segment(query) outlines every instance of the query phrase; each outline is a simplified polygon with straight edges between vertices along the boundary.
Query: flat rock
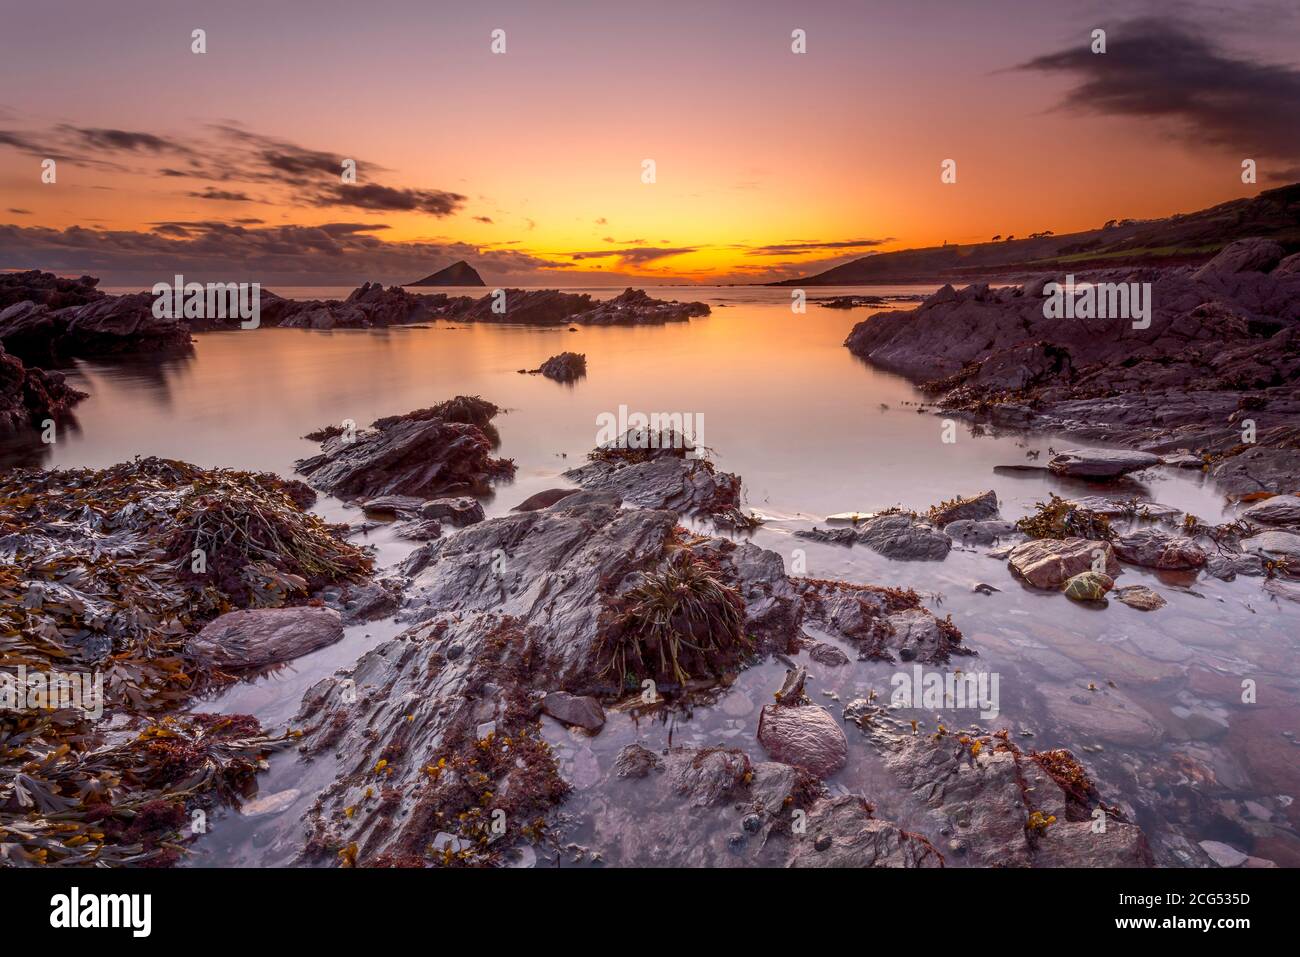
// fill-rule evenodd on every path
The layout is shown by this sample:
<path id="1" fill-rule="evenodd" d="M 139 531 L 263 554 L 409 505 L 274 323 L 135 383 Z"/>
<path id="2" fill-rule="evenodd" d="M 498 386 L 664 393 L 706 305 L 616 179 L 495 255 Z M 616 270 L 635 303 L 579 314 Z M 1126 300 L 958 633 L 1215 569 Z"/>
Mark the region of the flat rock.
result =
<path id="1" fill-rule="evenodd" d="M 339 641 L 343 636 L 343 624 L 339 613 L 330 608 L 310 607 L 244 610 L 227 613 L 209 623 L 186 644 L 187 653 L 213 667 L 234 670 L 253 669 L 291 660 Z"/>
<path id="2" fill-rule="evenodd" d="M 900 560 L 943 560 L 951 548 L 952 540 L 944 533 L 908 514 L 900 513 L 880 516 L 863 523 L 857 530 L 858 540 L 875 551 L 889 558 Z"/>
<path id="3" fill-rule="evenodd" d="M 1223 553 L 1211 552 L 1208 557 L 1206 567 L 1207 573 L 1221 580 L 1232 581 L 1239 575 L 1254 577 L 1263 576 L 1265 572 L 1263 559 L 1259 555 L 1247 553 Z"/>
<path id="4" fill-rule="evenodd" d="M 1243 539 L 1241 543 L 1243 549 L 1271 559 L 1283 559 L 1293 562 L 1300 562 L 1300 534 L 1281 530 L 1270 530 Z"/>
<path id="5" fill-rule="evenodd" d="M 966 546 L 988 546 L 998 544 L 1006 539 L 1018 540 L 1024 536 L 1014 523 L 998 520 L 968 520 L 962 519 L 943 526 L 943 532 L 955 543 Z"/>
<path id="6" fill-rule="evenodd" d="M 995 491 L 989 490 L 979 495 L 966 498 L 960 498 L 932 508 L 928 516 L 936 526 L 945 527 L 950 523 L 957 521 L 984 521 L 996 518 L 999 513 L 999 504 Z"/>
<path id="7" fill-rule="evenodd" d="M 1114 593 L 1117 600 L 1133 608 L 1144 611 L 1154 611 L 1167 605 L 1167 601 L 1155 591 L 1143 585 L 1133 585 L 1116 589 Z"/>
<path id="8" fill-rule="evenodd" d="M 602 706 L 595 697 L 574 695 L 561 691 L 548 693 L 542 700 L 542 711 L 567 726 L 576 726 L 596 733 L 604 726 L 605 716 Z"/>
<path id="9" fill-rule="evenodd" d="M 1267 525 L 1300 525 L 1300 496 L 1285 494 L 1275 496 L 1253 504 L 1240 513 L 1240 518 Z"/>
<path id="10" fill-rule="evenodd" d="M 1110 543 L 1077 538 L 1062 540 L 1042 539 L 1025 542 L 1015 547 L 1008 556 L 1009 566 L 1014 573 L 1036 588 L 1059 590 L 1071 577 L 1092 570 L 1095 553 L 1099 551 L 1104 555 L 1105 573 L 1113 579 L 1119 574 L 1119 566 Z"/>
<path id="11" fill-rule="evenodd" d="M 364 511 L 371 514 L 413 517 L 419 513 L 425 500 L 419 497 L 396 495 L 388 495 L 366 500 L 361 506 Z"/>
<path id="12" fill-rule="evenodd" d="M 1198 844 L 1214 862 L 1218 866 L 1224 868 L 1233 868 L 1243 866 L 1247 861 L 1249 856 L 1243 852 L 1227 844 L 1216 841 L 1204 840 Z"/>
<path id="13" fill-rule="evenodd" d="M 1159 457 L 1149 453 L 1126 450 L 1071 450 L 1062 452 L 1049 461 L 1048 468 L 1056 474 L 1073 477 L 1093 479 L 1113 479 L 1125 474 L 1154 466 L 1160 463 Z"/>
<path id="14" fill-rule="evenodd" d="M 816 642 L 808 648 L 808 653 L 811 660 L 828 667 L 838 667 L 848 664 L 850 660 L 846 654 L 837 646 L 824 642 Z"/>

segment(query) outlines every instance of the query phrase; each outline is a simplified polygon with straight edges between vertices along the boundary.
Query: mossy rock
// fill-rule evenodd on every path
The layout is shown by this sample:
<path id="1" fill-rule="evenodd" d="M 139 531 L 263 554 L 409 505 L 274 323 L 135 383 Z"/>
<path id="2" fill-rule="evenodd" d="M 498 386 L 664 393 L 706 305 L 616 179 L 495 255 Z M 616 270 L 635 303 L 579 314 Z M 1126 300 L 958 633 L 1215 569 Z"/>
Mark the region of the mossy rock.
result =
<path id="1" fill-rule="evenodd" d="M 1087 571 L 1076 575 L 1067 580 L 1063 589 L 1066 596 L 1077 601 L 1095 601 L 1104 600 L 1107 592 L 1114 586 L 1114 579 L 1105 574 L 1092 571 Z"/>

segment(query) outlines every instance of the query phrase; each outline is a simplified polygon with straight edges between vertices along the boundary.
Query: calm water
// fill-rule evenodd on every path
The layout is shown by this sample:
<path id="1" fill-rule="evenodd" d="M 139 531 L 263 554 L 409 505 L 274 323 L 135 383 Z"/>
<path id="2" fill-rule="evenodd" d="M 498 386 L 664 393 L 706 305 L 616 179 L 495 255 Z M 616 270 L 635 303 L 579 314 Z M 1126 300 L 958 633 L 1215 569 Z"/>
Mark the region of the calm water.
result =
<path id="1" fill-rule="evenodd" d="M 199 335 L 194 356 L 160 363 L 80 363 L 70 377 L 92 397 L 77 408 L 80 432 L 63 436 L 45 460 L 50 466 L 107 465 L 138 454 L 292 474 L 292 462 L 317 448 L 298 436 L 326 424 L 405 412 L 459 394 L 479 394 L 510 410 L 497 419 L 502 453 L 518 462 L 518 477 L 485 506 L 498 515 L 537 490 L 566 484 L 559 473 L 579 463 L 596 442 L 598 414 L 619 410 L 703 414 L 705 440 L 720 467 L 743 476 L 750 506 L 769 519 L 753 540 L 786 556 L 805 550 L 808 576 L 914 586 L 940 616 L 949 612 L 979 656 L 960 666 L 1000 674 L 1001 716 L 986 722 L 973 713 L 945 715 L 946 723 L 1033 731 L 1023 747 L 1070 747 L 1093 771 L 1105 798 L 1131 809 L 1156 842 L 1165 863 L 1178 863 L 1178 841 L 1218 840 L 1279 863 L 1300 864 L 1297 810 L 1300 698 L 1296 674 L 1300 609 L 1268 599 L 1259 581 L 1164 580 L 1127 565 L 1119 584 L 1148 583 L 1168 599 L 1168 607 L 1147 614 L 1117 603 L 1099 611 L 1018 586 L 1001 563 L 979 552 L 955 550 L 941 563 L 896 563 L 870 552 L 796 540 L 791 533 L 836 512 L 900 505 L 921 510 L 944 499 L 996 488 L 1007 519 L 1023 515 L 1048 494 L 1098 491 L 1043 475 L 995 476 L 994 466 L 1026 463 L 1026 451 L 1078 446 L 1049 436 L 978 436 L 961 426 L 955 444 L 942 443 L 940 418 L 916 411 L 921 397 L 905 379 L 869 368 L 842 347 L 846 334 L 868 311 L 828 310 L 810 302 L 806 315 L 792 314 L 788 289 L 660 288 L 654 296 L 709 301 L 713 316 L 661 327 L 548 329 L 443 323 L 381 331 L 258 330 Z M 580 820 L 572 839 L 602 846 L 603 776 L 619 747 L 630 741 L 741 745 L 757 758 L 757 706 L 779 685 L 782 666 L 770 664 L 745 672 L 728 696 L 668 725 L 616 716 L 594 740 L 547 728 L 577 789 L 567 809 Z M 284 754 L 261 783 L 264 794 L 297 787 L 301 799 L 281 814 L 245 819 L 229 815 L 199 846 L 202 863 L 280 864 L 296 849 L 298 814 L 329 775 L 327 761 L 308 769 Z M 391 621 L 350 628 L 346 640 L 256 682 L 236 687 L 206 707 L 254 713 L 271 724 L 292 716 L 303 690 L 397 630 Z M 851 726 L 852 761 L 830 784 L 866 794 L 883 815 L 923 830 Z M 1134 491 L 1214 521 L 1225 515 L 1223 499 L 1193 474 L 1155 469 Z M 892 666 L 857 661 L 838 670 L 812 665 L 814 697 L 837 713 L 841 704 L 872 689 L 887 695 Z M 588 376 L 571 387 L 518 373 L 565 349 L 587 354 Z M 396 562 L 411 548 L 380 529 L 367 535 L 384 565 Z M 334 520 L 359 520 L 359 512 L 325 498 L 316 508 Z M 1257 682 L 1259 704 L 1241 704 L 1241 679 Z M 348 290 L 282 290 L 281 294 L 338 298 Z M 970 590 L 979 581 L 1002 589 L 987 598 Z M 937 714 L 904 712 L 935 727 Z M 823 288 L 816 296 L 864 291 Z M 882 295 L 929 290 L 871 289 Z"/>

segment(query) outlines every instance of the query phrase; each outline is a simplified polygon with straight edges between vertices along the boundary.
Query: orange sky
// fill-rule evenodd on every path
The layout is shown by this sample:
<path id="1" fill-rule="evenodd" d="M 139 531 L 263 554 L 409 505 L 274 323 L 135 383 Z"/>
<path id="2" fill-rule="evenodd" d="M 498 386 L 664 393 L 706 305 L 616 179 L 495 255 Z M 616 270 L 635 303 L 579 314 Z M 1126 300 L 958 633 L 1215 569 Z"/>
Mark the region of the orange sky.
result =
<path id="1" fill-rule="evenodd" d="M 477 264 L 489 282 L 754 281 L 803 274 L 877 250 L 1095 227 L 1110 218 L 1162 216 L 1256 193 L 1297 163 L 1275 132 L 1187 111 L 1152 79 L 1136 110 L 1121 97 L 1101 112 L 1067 99 L 1095 70 L 1122 70 L 1125 37 L 1152 44 L 1159 31 L 1133 28 L 1134 3 L 718 3 L 501 5 L 489 13 L 430 3 L 232 3 L 220 14 L 190 3 L 74 4 L 54 0 L 14 13 L 0 55 L 7 96 L 0 100 L 0 222 L 21 228 L 0 245 L 0 268 L 25 267 L 23 237 L 36 255 L 48 240 L 22 228 L 83 229 L 158 236 L 161 223 L 220 222 L 249 232 L 288 225 L 362 224 L 383 248 L 419 243 L 411 260 L 393 254 L 395 274 L 427 259 L 429 272 L 461 257 Z M 1277 16 L 1250 29 L 1191 3 L 1188 29 L 1213 35 L 1217 56 L 1240 71 L 1266 63 L 1286 91 L 1296 39 L 1296 17 Z M 1061 69 L 1016 69 L 1031 59 L 1086 48 L 1094 27 L 1109 26 L 1112 58 Z M 156 265 L 129 259 L 131 239 L 95 237 L 91 268 L 144 275 Z M 358 184 L 387 190 L 371 209 L 351 204 L 331 169 L 347 156 L 358 160 Z M 304 151 L 328 158 L 314 168 L 285 172 L 266 160 Z M 1240 158 L 1259 155 L 1259 186 L 1240 182 Z M 57 184 L 40 182 L 40 160 L 59 155 Z M 392 209 L 401 190 L 434 209 Z M 940 183 L 940 162 L 957 160 L 957 184 Z M 207 30 L 207 53 L 191 53 L 191 29 Z M 64 270 L 80 261 L 63 240 L 55 249 Z M 490 32 L 506 29 L 506 54 L 490 52 Z M 790 52 L 795 27 L 807 31 L 807 54 Z M 656 161 L 657 182 L 641 182 L 642 160 Z M 147 134 L 156 140 L 111 140 L 104 131 Z M 1093 82 L 1111 82 L 1123 73 L 1097 72 Z"/>

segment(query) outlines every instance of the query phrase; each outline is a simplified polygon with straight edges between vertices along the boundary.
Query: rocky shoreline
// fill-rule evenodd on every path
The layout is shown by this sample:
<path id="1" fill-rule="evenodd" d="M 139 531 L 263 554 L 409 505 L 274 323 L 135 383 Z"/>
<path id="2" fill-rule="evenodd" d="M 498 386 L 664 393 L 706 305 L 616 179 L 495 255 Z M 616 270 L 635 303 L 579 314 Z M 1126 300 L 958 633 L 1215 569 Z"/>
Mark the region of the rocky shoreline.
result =
<path id="1" fill-rule="evenodd" d="M 1291 493 L 1300 488 L 1300 258 L 1272 240 L 1250 239 L 1234 242 L 1203 266 L 1093 272 L 1075 276 L 1078 283 L 1150 283 L 1152 312 L 1146 329 L 1126 317 L 1071 319 L 1046 317 L 1043 290 L 1054 277 L 1041 277 L 1021 286 L 993 288 L 981 283 L 958 290 L 946 285 L 914 310 L 876 315 L 856 325 L 844 344 L 861 359 L 921 381 L 940 411 L 1002 426 L 1058 434 L 1155 453 L 1176 466 L 1205 469 L 1226 494 Z"/>

